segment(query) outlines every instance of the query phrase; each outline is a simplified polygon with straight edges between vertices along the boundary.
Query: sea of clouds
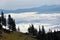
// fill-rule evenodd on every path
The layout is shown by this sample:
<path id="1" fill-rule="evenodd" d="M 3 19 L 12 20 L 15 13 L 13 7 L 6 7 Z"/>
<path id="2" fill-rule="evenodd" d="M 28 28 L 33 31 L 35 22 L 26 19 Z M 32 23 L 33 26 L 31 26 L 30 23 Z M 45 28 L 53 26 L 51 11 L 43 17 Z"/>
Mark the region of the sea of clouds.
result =
<path id="1" fill-rule="evenodd" d="M 41 28 L 43 24 L 44 25 L 45 31 L 48 32 L 50 30 L 48 29 L 55 30 L 60 30 L 60 13 L 52 13 L 44 14 L 46 13 L 41 14 L 43 13 L 33 12 L 27 12 L 23 13 L 12 13 L 5 14 L 5 15 L 7 19 L 9 14 L 10 14 L 13 19 L 15 19 L 16 24 L 16 28 L 18 28 L 19 27 L 21 32 L 25 32 L 23 33 L 28 32 L 27 30 L 29 26 L 29 25 L 33 24 L 36 29 L 39 30 L 39 25 Z"/>

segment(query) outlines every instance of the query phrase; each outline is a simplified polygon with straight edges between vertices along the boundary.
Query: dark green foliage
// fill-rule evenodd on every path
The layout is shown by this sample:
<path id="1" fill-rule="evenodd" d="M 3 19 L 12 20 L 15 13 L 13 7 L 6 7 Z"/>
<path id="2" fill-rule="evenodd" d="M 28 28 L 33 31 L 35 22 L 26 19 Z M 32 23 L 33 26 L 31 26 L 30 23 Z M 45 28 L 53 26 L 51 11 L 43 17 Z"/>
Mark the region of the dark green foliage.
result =
<path id="1" fill-rule="evenodd" d="M 45 30 L 43 25 L 42 28 L 42 34 L 45 34 Z"/>
<path id="2" fill-rule="evenodd" d="M 42 32 L 40 28 L 40 27 L 39 25 L 39 30 L 38 34 L 41 34 Z"/>
<path id="3" fill-rule="evenodd" d="M 19 26 L 17 31 L 20 32 L 20 29 Z"/>
<path id="4" fill-rule="evenodd" d="M 14 21 L 12 17 L 11 19 L 11 15 L 8 15 L 8 25 L 10 30 L 15 31 L 16 31 L 16 26 L 15 28 L 16 24 L 15 26 L 15 19 Z"/>
<path id="5" fill-rule="evenodd" d="M 40 28 L 40 27 L 39 25 L 39 30 L 37 35 L 37 39 L 40 40 L 38 39 L 42 40 L 42 32 Z"/>
<path id="6" fill-rule="evenodd" d="M 0 18 L 0 24 L 1 22 L 1 16 Z"/>
<path id="7" fill-rule="evenodd" d="M 13 18 L 11 18 L 11 15 L 8 15 L 8 25 L 12 25 L 13 22 Z"/>
<path id="8" fill-rule="evenodd" d="M 2 30 L 2 25 L 0 23 L 0 30 Z"/>
<path id="9" fill-rule="evenodd" d="M 10 17 L 12 16 L 8 15 L 8 23 L 9 31 L 12 31 L 10 30 L 15 31 L 16 31 L 16 27 L 15 20 L 12 20 L 14 19 Z M 2 10 L 0 19 L 0 23 L 2 26 L 6 26 L 6 19 L 3 12 Z M 4 31 L 5 31 L 5 30 L 4 29 Z"/>
<path id="10" fill-rule="evenodd" d="M 37 30 L 35 29 L 33 23 L 28 29 L 29 34 L 35 36 L 37 35 Z"/>
<path id="11" fill-rule="evenodd" d="M 11 34 L 10 33 L 12 32 L 10 30 L 4 29 L 3 28 L 4 32 L 5 33 Z"/>
<path id="12" fill-rule="evenodd" d="M 44 26 L 42 26 L 42 40 L 46 40 L 46 38 Z"/>
<path id="13" fill-rule="evenodd" d="M 0 23 L 0 36 L 2 36 L 2 25 Z"/>
<path id="14" fill-rule="evenodd" d="M 15 31 L 16 31 L 16 27 L 15 20 L 13 20 L 12 26 L 12 30 Z"/>
<path id="15" fill-rule="evenodd" d="M 42 31 L 40 31 L 40 28 L 37 36 L 37 40 L 60 40 L 60 31 L 56 31 L 55 32 L 55 29 L 53 33 L 51 29 L 50 31 L 50 28 L 48 33 L 45 33 L 44 26 L 42 26 Z"/>
<path id="16" fill-rule="evenodd" d="M 6 26 L 6 17 L 5 19 L 4 14 L 5 13 L 1 12 L 1 21 L 2 25 Z"/>
<path id="17" fill-rule="evenodd" d="M 12 25 L 11 27 L 12 23 L 12 19 L 13 20 L 9 14 L 8 16 L 8 24 L 9 30 L 12 30 Z"/>

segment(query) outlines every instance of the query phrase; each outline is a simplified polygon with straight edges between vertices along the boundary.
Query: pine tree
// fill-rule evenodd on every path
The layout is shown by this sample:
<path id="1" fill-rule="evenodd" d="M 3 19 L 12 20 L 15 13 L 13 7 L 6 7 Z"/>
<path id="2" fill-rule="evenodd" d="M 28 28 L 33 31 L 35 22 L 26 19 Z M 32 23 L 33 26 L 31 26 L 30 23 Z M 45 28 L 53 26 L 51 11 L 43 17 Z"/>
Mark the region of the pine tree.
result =
<path id="1" fill-rule="evenodd" d="M 39 29 L 37 37 L 38 40 L 42 40 L 42 32 L 40 27 L 39 25 Z"/>
<path id="2" fill-rule="evenodd" d="M 18 32 L 20 32 L 20 28 L 18 26 Z"/>
<path id="3" fill-rule="evenodd" d="M 54 30 L 54 32 L 53 36 L 54 40 L 58 40 L 56 34 L 56 30 Z"/>
<path id="4" fill-rule="evenodd" d="M 16 27 L 15 20 L 11 20 L 13 21 L 12 26 L 12 30 L 15 31 L 16 31 Z"/>
<path id="5" fill-rule="evenodd" d="M 28 29 L 29 34 L 33 35 L 34 25 L 33 24 L 31 25 L 30 26 Z"/>
<path id="6" fill-rule="evenodd" d="M 8 15 L 8 25 L 10 30 L 15 31 L 16 31 L 16 27 L 14 26 L 16 26 L 15 21 L 15 19 L 14 21 L 12 17 L 11 19 L 11 15 Z"/>
<path id="7" fill-rule="evenodd" d="M 3 10 L 1 13 L 1 21 L 2 25 L 6 26 L 6 18 L 4 16 Z"/>
<path id="8" fill-rule="evenodd" d="M 0 23 L 0 37 L 2 33 L 2 25 Z"/>
<path id="9" fill-rule="evenodd" d="M 47 36 L 47 39 L 49 40 L 53 40 L 52 31 L 50 28 Z"/>
<path id="10" fill-rule="evenodd" d="M 1 16 L 0 18 L 0 24 L 1 22 Z"/>
<path id="11" fill-rule="evenodd" d="M 42 33 L 45 34 L 45 30 L 43 25 L 42 28 Z"/>
<path id="12" fill-rule="evenodd" d="M 38 34 L 42 34 L 40 33 L 42 32 L 39 25 L 39 30 Z"/>
<path id="13" fill-rule="evenodd" d="M 12 25 L 11 27 L 12 23 L 12 20 L 11 15 L 8 15 L 8 24 L 9 30 L 12 30 Z"/>
<path id="14" fill-rule="evenodd" d="M 2 25 L 0 23 L 0 30 L 2 30 Z"/>
<path id="15" fill-rule="evenodd" d="M 42 26 L 42 40 L 45 40 L 46 39 L 45 32 L 44 26 Z"/>
<path id="16" fill-rule="evenodd" d="M 35 29 L 33 23 L 28 29 L 29 34 L 33 36 L 36 36 L 37 34 L 37 30 Z"/>

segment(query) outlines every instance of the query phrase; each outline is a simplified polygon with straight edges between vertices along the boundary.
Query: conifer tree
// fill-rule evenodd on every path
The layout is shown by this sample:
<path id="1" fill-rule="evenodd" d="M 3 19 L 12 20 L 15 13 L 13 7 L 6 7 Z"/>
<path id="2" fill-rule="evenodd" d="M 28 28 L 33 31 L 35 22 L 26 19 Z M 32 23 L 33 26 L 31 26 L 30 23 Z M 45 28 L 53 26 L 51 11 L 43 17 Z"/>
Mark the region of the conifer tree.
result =
<path id="1" fill-rule="evenodd" d="M 47 40 L 53 40 L 52 35 L 52 30 L 50 28 L 47 36 Z"/>
<path id="2" fill-rule="evenodd" d="M 39 25 L 39 30 L 38 34 L 42 34 L 40 33 L 42 32 Z"/>
<path id="3" fill-rule="evenodd" d="M 45 32 L 44 26 L 42 26 L 42 40 L 45 40 L 46 39 Z"/>
<path id="4" fill-rule="evenodd" d="M 37 35 L 37 30 L 35 29 L 33 23 L 28 29 L 29 34 L 35 36 Z"/>
<path id="5" fill-rule="evenodd" d="M 0 30 L 2 30 L 2 26 L 0 22 Z"/>
<path id="6" fill-rule="evenodd" d="M 16 27 L 14 26 L 16 26 L 15 21 L 15 19 L 14 21 L 12 17 L 11 19 L 11 15 L 8 15 L 8 25 L 10 30 L 15 31 L 16 31 Z"/>
<path id="7" fill-rule="evenodd" d="M 15 31 L 16 31 L 16 27 L 15 20 L 11 20 L 13 21 L 12 26 L 12 30 Z"/>
<path id="8" fill-rule="evenodd" d="M 3 10 L 1 13 L 1 21 L 2 25 L 6 26 L 6 18 L 4 16 Z"/>
<path id="9" fill-rule="evenodd" d="M 20 32 L 20 28 L 18 26 L 18 32 Z"/>
<path id="10" fill-rule="evenodd" d="M 10 31 L 12 29 L 12 25 L 11 27 L 12 24 L 11 22 L 12 20 L 11 15 L 8 15 L 8 26 Z"/>
<path id="11" fill-rule="evenodd" d="M 30 27 L 28 29 L 29 34 L 33 35 L 34 27 L 33 23 L 31 26 L 30 24 Z"/>
<path id="12" fill-rule="evenodd" d="M 0 18 L 0 24 L 1 22 L 1 16 Z"/>
<path id="13" fill-rule="evenodd" d="M 42 33 L 45 34 L 45 30 L 43 24 L 42 27 Z"/>
<path id="14" fill-rule="evenodd" d="M 37 37 L 38 40 L 42 40 L 42 32 L 40 27 L 39 25 L 39 29 Z"/>
<path id="15" fill-rule="evenodd" d="M 2 33 L 2 25 L 0 23 L 0 37 Z"/>

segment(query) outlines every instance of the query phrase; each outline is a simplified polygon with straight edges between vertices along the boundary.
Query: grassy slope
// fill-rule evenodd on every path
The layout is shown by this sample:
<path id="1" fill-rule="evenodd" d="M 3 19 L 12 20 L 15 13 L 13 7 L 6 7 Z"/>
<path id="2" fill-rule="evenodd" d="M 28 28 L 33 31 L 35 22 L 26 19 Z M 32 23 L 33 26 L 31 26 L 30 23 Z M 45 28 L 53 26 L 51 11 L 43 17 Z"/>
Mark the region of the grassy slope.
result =
<path id="1" fill-rule="evenodd" d="M 16 32 L 12 32 L 14 33 L 6 34 L 8 33 L 3 33 L 2 36 L 2 40 L 35 40 L 35 39 L 28 35 L 26 35 L 22 33 Z"/>

